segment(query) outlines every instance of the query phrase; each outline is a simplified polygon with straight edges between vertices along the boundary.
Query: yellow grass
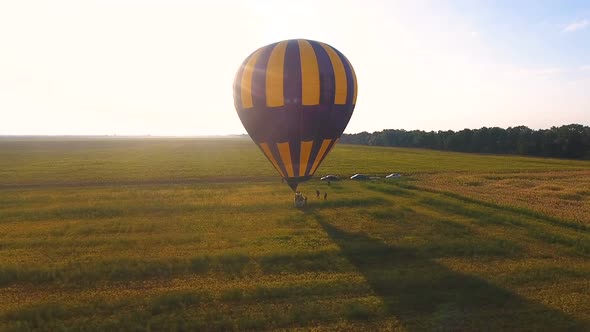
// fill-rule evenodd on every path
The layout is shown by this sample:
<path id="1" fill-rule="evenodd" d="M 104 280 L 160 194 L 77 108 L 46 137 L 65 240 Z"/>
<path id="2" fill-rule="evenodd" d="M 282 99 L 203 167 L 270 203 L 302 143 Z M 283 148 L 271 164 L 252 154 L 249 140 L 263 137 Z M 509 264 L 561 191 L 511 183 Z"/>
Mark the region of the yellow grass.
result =
<path id="1" fill-rule="evenodd" d="M 513 173 L 441 173 L 420 176 L 422 186 L 433 189 L 452 192 L 474 198 L 505 205 L 530 209 L 561 218 L 572 220 L 590 226 L 590 170 L 576 171 L 523 172 Z"/>

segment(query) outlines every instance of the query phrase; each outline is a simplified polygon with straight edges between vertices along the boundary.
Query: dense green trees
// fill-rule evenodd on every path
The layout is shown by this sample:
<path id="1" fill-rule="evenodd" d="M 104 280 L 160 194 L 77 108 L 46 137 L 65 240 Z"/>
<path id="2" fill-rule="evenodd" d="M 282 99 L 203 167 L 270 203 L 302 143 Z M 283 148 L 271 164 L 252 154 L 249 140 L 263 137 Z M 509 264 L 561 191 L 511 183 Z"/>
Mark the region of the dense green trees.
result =
<path id="1" fill-rule="evenodd" d="M 572 124 L 548 129 L 533 130 L 524 126 L 510 127 L 506 129 L 495 127 L 491 128 L 485 127 L 478 129 L 465 129 L 455 132 L 450 130 L 446 131 L 428 132 L 417 130 L 408 131 L 401 129 L 389 129 L 373 133 L 363 132 L 355 134 L 344 134 L 339 141 L 343 143 L 382 146 L 389 146 L 423 148 L 467 152 L 512 154 L 581 159 L 590 159 L 590 127 L 577 124 Z"/>

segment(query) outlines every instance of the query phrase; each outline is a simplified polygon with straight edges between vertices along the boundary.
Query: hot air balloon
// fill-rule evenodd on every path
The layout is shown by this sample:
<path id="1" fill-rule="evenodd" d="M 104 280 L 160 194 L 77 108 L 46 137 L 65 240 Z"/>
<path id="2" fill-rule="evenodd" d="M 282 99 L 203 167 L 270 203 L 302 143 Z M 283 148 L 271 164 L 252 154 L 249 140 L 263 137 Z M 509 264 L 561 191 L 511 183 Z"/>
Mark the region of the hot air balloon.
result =
<path id="1" fill-rule="evenodd" d="M 353 67 L 345 56 L 330 45 L 316 41 L 301 39 L 281 41 L 259 48 L 244 60 L 235 77 L 233 87 L 234 104 L 240 119 L 249 135 L 293 191 L 297 190 L 298 184 L 311 178 L 344 131 L 352 115 L 355 106 L 357 94 L 357 82 Z"/>

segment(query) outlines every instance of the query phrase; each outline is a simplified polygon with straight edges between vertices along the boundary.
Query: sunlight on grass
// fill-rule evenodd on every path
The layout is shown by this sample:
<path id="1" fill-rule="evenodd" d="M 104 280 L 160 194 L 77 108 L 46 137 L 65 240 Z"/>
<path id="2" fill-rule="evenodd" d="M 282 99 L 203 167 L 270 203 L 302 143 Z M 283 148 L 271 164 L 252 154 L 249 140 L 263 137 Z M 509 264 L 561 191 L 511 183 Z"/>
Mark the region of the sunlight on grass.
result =
<path id="1" fill-rule="evenodd" d="M 586 211 L 589 196 L 587 164 L 561 160 L 469 155 L 416 150 L 338 146 L 319 172 L 346 174 L 357 170 L 381 175 L 392 170 L 413 173 L 394 180 L 320 182 L 315 178 L 299 187 L 310 199 L 305 209 L 292 208 L 292 192 L 274 176 L 273 171 L 252 144 L 241 141 L 162 140 L 128 141 L 50 142 L 1 142 L 0 149 L 2 171 L 0 200 L 0 330 L 254 330 L 277 329 L 388 330 L 584 330 L 590 329 L 590 259 L 590 236 Z M 315 198 L 316 189 L 329 195 L 327 200 Z"/>

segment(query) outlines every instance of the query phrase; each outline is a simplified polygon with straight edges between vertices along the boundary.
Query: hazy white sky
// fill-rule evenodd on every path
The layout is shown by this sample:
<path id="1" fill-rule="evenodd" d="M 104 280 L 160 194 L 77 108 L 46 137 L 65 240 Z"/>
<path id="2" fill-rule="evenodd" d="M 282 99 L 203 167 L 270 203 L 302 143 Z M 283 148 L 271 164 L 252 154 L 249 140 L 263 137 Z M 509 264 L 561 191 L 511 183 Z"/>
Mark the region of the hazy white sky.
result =
<path id="1" fill-rule="evenodd" d="M 31 1 L 0 1 L 0 134 L 37 134 L 200 135 L 245 133 L 233 106 L 232 85 L 235 72 L 245 57 L 260 46 L 293 37 L 324 41 L 344 53 L 355 68 L 359 86 L 357 105 L 346 133 L 393 128 L 435 130 L 524 125 L 535 128 L 572 123 L 590 125 L 590 2 L 566 1 L 519 1 L 517 5 L 507 2 L 489 1 L 310 1 L 125 1 Z"/>

